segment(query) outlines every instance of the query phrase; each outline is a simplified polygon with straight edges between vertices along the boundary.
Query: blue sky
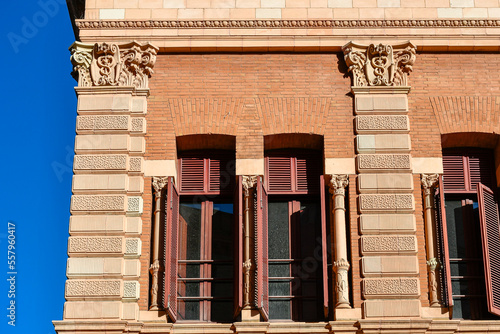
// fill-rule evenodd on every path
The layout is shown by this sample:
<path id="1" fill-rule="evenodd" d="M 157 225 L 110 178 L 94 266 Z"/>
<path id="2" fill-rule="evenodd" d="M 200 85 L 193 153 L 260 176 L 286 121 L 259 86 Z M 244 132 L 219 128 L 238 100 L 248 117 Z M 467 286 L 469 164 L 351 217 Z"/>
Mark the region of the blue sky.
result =
<path id="1" fill-rule="evenodd" d="M 1 15 L 1 29 L 2 45 L 1 50 L 2 78 L 2 129 L 0 174 L 2 178 L 0 234 L 0 333 L 54 333 L 51 320 L 62 320 L 64 300 L 64 290 L 73 154 L 76 112 L 75 82 L 70 75 L 71 69 L 68 47 L 75 41 L 65 1 L 61 0 L 3 1 Z M 10 220 L 16 224 L 16 327 L 8 326 L 9 286 L 7 282 L 7 224 Z"/>

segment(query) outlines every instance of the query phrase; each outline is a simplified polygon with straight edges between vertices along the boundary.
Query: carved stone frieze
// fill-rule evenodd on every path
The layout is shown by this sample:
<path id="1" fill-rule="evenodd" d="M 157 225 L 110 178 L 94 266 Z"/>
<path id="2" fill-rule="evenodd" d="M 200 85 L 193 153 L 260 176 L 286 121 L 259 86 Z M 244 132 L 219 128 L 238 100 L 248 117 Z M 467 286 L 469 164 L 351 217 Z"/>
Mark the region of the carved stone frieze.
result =
<path id="1" fill-rule="evenodd" d="M 128 212 L 141 213 L 142 211 L 142 198 L 138 196 L 129 196 L 127 202 L 127 210 Z"/>
<path id="2" fill-rule="evenodd" d="M 416 240 L 415 236 L 362 236 L 362 253 L 388 253 L 411 252 L 417 252 L 417 247 Z"/>
<path id="3" fill-rule="evenodd" d="M 318 28 L 323 29 L 326 27 L 349 28 L 375 28 L 392 27 L 396 28 L 431 27 L 443 28 L 450 27 L 500 27 L 500 20 L 496 19 L 420 19 L 368 20 L 364 19 L 360 20 L 331 20 L 323 19 L 293 20 L 270 19 L 266 20 L 231 20 L 227 19 L 207 20 L 162 20 L 154 19 L 152 20 L 76 20 L 76 25 L 80 30 L 99 29 L 120 29 L 151 28 L 162 29 L 166 28 L 185 29 L 191 29 L 210 28 L 214 29 L 243 28 L 264 28 L 268 29 L 297 28 Z"/>
<path id="4" fill-rule="evenodd" d="M 77 116 L 77 130 L 128 130 L 129 126 L 129 117 L 125 115 L 105 115 L 101 116 Z"/>
<path id="5" fill-rule="evenodd" d="M 74 161 L 74 169 L 77 170 L 127 170 L 127 155 L 76 155 Z"/>
<path id="6" fill-rule="evenodd" d="M 125 211 L 125 196 L 121 195 L 112 196 L 106 195 L 74 195 L 72 198 L 71 209 L 74 211 Z"/>
<path id="7" fill-rule="evenodd" d="M 132 172 L 141 172 L 142 168 L 142 163 L 143 159 L 139 157 L 131 157 L 130 160 L 129 166 L 129 170 Z"/>
<path id="8" fill-rule="evenodd" d="M 385 211 L 409 210 L 413 210 L 413 196 L 409 194 L 361 194 L 359 198 L 360 198 L 360 207 L 362 211 L 366 210 Z"/>
<path id="9" fill-rule="evenodd" d="M 407 76 L 411 71 L 416 58 L 416 48 L 412 43 L 408 42 L 398 45 L 378 44 L 370 44 L 369 46 L 361 45 L 350 42 L 342 47 L 348 68 L 353 74 L 353 87 L 376 86 L 408 86 Z"/>
<path id="10" fill-rule="evenodd" d="M 148 80 L 152 73 L 156 58 L 158 48 L 149 43 L 145 44 L 141 44 L 135 42 L 124 44 L 113 44 L 103 43 L 87 44 L 76 42 L 70 47 L 71 57 L 71 61 L 73 65 L 73 76 L 78 82 L 78 87 L 107 86 L 130 86 L 138 88 L 148 88 Z"/>
<path id="11" fill-rule="evenodd" d="M 122 253 L 123 249 L 123 238 L 119 237 L 69 237 L 68 253 Z"/>
<path id="12" fill-rule="evenodd" d="M 410 155 L 406 154 L 359 154 L 357 160 L 358 158 L 358 168 L 361 169 L 377 170 L 402 169 L 410 169 L 411 160 Z"/>
<path id="13" fill-rule="evenodd" d="M 131 121 L 131 131 L 134 132 L 143 132 L 145 127 L 144 126 L 145 118 L 141 117 L 133 117 Z"/>
<path id="14" fill-rule="evenodd" d="M 375 116 L 372 115 L 368 116 L 356 116 L 356 131 L 402 131 L 409 130 L 409 123 L 408 116 L 402 115 L 377 115 Z"/>
<path id="15" fill-rule="evenodd" d="M 125 254 L 130 256 L 131 255 L 140 255 L 140 250 L 141 242 L 139 238 L 127 238 L 125 242 Z"/>
<path id="16" fill-rule="evenodd" d="M 68 280 L 66 283 L 66 297 L 101 297 L 120 296 L 120 280 Z"/>
<path id="17" fill-rule="evenodd" d="M 411 296 L 419 297 L 419 283 L 417 278 L 375 278 L 371 279 L 363 279 L 363 294 L 365 298 L 374 298 L 382 296 L 391 297 L 402 296 L 406 297 Z"/>

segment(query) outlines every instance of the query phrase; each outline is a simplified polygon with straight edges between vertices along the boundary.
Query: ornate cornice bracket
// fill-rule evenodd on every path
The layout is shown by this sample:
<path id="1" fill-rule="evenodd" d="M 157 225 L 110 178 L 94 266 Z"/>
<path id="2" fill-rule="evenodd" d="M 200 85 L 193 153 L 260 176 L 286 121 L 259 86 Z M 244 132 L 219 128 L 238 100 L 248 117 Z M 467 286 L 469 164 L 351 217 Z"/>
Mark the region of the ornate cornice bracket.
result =
<path id="1" fill-rule="evenodd" d="M 73 66 L 72 76 L 77 80 L 79 87 L 128 86 L 138 88 L 148 88 L 148 81 L 151 76 L 156 59 L 158 48 L 150 43 L 144 44 L 140 44 L 134 40 L 134 42 L 123 44 L 114 44 L 102 43 L 88 44 L 76 42 L 70 47 L 71 59 Z"/>
<path id="2" fill-rule="evenodd" d="M 346 63 L 349 71 L 353 73 L 353 87 L 380 86 L 408 86 L 408 74 L 412 71 L 412 67 L 416 59 L 416 47 L 410 41 L 397 45 L 381 44 L 370 44 L 369 46 L 357 44 L 350 42 L 342 47 Z"/>

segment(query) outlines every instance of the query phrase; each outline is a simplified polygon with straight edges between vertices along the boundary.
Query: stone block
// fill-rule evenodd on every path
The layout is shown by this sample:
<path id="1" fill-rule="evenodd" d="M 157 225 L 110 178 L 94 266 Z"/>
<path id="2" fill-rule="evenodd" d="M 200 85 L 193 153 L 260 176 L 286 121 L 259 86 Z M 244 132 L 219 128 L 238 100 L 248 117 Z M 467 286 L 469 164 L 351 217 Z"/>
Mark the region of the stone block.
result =
<path id="1" fill-rule="evenodd" d="M 259 19 L 281 19 L 281 9 L 270 8 L 262 9 L 258 8 L 260 9 L 256 9 L 256 18 Z"/>
<path id="2" fill-rule="evenodd" d="M 360 210 L 362 213 L 377 212 L 414 212 L 414 204 L 413 195 L 409 194 L 362 194 L 359 196 Z"/>
<path id="3" fill-rule="evenodd" d="M 144 137 L 131 137 L 130 140 L 130 152 L 136 154 L 140 153 L 144 153 L 146 148 L 146 142 Z"/>
<path id="4" fill-rule="evenodd" d="M 87 215 L 82 216 L 78 215 L 74 215 L 70 217 L 70 226 L 69 230 L 70 234 L 98 234 L 102 235 L 109 234 L 121 234 L 125 232 L 125 224 L 127 219 L 125 216 L 111 215 L 107 216 Z"/>
<path id="5" fill-rule="evenodd" d="M 463 17 L 463 12 L 462 8 L 439 8 L 437 9 L 438 13 L 438 18 L 454 18 L 459 19 Z"/>
<path id="6" fill-rule="evenodd" d="M 236 159 L 236 175 L 264 175 L 264 160 L 263 158 L 261 159 Z"/>
<path id="7" fill-rule="evenodd" d="M 368 300 L 363 303 L 364 314 L 366 318 L 383 317 L 420 317 L 420 300 Z"/>
<path id="8" fill-rule="evenodd" d="M 143 172 L 143 164 L 144 166 L 143 160 L 145 160 L 141 157 L 130 157 L 129 162 L 129 171 L 132 172 L 140 173 Z"/>
<path id="9" fill-rule="evenodd" d="M 368 115 L 366 116 L 356 116 L 356 131 L 361 134 L 368 133 L 378 133 L 382 132 L 384 133 L 405 132 L 409 132 L 409 120 L 408 116 L 404 115 Z"/>
<path id="10" fill-rule="evenodd" d="M 135 134 L 141 133 L 139 134 L 145 134 L 146 132 L 146 119 L 143 117 L 132 117 L 130 120 L 130 131 Z"/>
<path id="11" fill-rule="evenodd" d="M 136 300 L 139 299 L 140 295 L 140 286 L 138 281 L 124 281 L 123 284 L 123 298 L 126 299 Z"/>
<path id="12" fill-rule="evenodd" d="M 457 7 L 461 8 L 468 7 L 475 7 L 474 0 L 450 0 L 450 7 Z"/>
<path id="13" fill-rule="evenodd" d="M 371 95 L 373 94 L 359 95 L 359 94 L 355 96 L 355 111 L 359 114 L 386 113 L 384 114 L 402 114 L 407 113 L 408 109 L 408 102 L 406 94 L 388 95 L 383 94 Z"/>
<path id="14" fill-rule="evenodd" d="M 410 137 L 408 134 L 379 134 L 375 135 L 358 135 L 356 139 L 357 143 L 357 153 L 380 153 L 403 152 L 409 152 L 411 148 Z"/>
<path id="15" fill-rule="evenodd" d="M 146 97 L 133 97 L 131 103 L 131 113 L 138 114 L 146 114 L 147 112 L 147 101 Z"/>
<path id="16" fill-rule="evenodd" d="M 71 212 L 84 211 L 126 211 L 126 195 L 73 195 L 71 201 Z"/>
<path id="17" fill-rule="evenodd" d="M 111 20 L 115 20 L 124 19 L 125 17 L 125 9 L 100 9 L 99 12 L 99 19 L 104 20 L 110 19 Z"/>
<path id="18" fill-rule="evenodd" d="M 377 6 L 380 7 L 401 7 L 401 1 L 399 0 L 377 0 Z"/>
<path id="19" fill-rule="evenodd" d="M 100 192 L 126 192 L 128 188 L 129 178 L 126 174 L 114 175 L 113 174 L 107 175 L 99 175 L 93 174 L 91 175 L 74 175 L 72 189 L 73 187 L 73 193 Z"/>
<path id="20" fill-rule="evenodd" d="M 177 177 L 177 161 L 172 159 L 173 160 L 144 160 L 144 170 L 145 176 L 156 176 L 160 177 L 165 176 L 172 176 Z M 236 166 L 238 166 L 238 160 L 236 160 Z M 241 174 L 236 173 L 237 175 Z"/>
<path id="21" fill-rule="evenodd" d="M 357 156 L 357 165 L 359 172 L 411 172 L 411 158 L 409 154 L 361 154 Z"/>
<path id="22" fill-rule="evenodd" d="M 129 135 L 77 135 L 75 139 L 75 153 L 78 154 L 88 152 L 92 152 L 105 151 L 110 153 L 119 152 L 127 152 L 129 149 Z"/>
<path id="23" fill-rule="evenodd" d="M 355 158 L 326 158 L 324 163 L 325 163 L 324 169 L 326 174 L 356 174 Z"/>
<path id="24" fill-rule="evenodd" d="M 435 158 L 431 157 L 423 158 L 412 157 L 412 165 L 413 173 L 418 174 L 430 174 L 434 173 L 443 174 L 443 161 L 441 157 Z"/>
<path id="25" fill-rule="evenodd" d="M 90 298 L 94 297 L 99 298 L 117 298 L 121 297 L 121 290 L 122 280 L 72 280 L 66 280 L 65 298 Z"/>
<path id="26" fill-rule="evenodd" d="M 381 235 L 377 236 L 361 236 L 361 253 L 370 255 L 395 253 L 396 254 L 413 253 L 417 253 L 417 241 L 415 236 L 407 235 Z"/>
<path id="27" fill-rule="evenodd" d="M 80 172 L 97 171 L 108 171 L 123 172 L 128 169 L 128 155 L 75 155 L 74 160 L 74 172 L 76 173 Z"/>
<path id="28" fill-rule="evenodd" d="M 123 310 L 122 317 L 123 320 L 134 320 L 138 319 L 139 315 L 139 307 L 137 303 L 133 302 L 122 303 Z"/>
<path id="29" fill-rule="evenodd" d="M 144 190 L 144 179 L 143 177 L 135 176 L 130 176 L 129 178 L 128 187 L 128 191 L 131 192 L 138 193 L 142 193 Z"/>
<path id="30" fill-rule="evenodd" d="M 72 254 L 74 253 L 90 255 L 101 254 L 105 256 L 112 254 L 124 254 L 124 242 L 123 237 L 112 237 L 94 236 L 89 237 L 69 237 L 68 246 L 68 254 Z"/>
<path id="31" fill-rule="evenodd" d="M 261 0 L 260 8 L 284 8 L 285 6 L 285 0 Z"/>
<path id="32" fill-rule="evenodd" d="M 142 221 L 141 217 L 127 217 L 126 220 L 126 226 L 125 230 L 127 234 L 136 235 L 134 234 L 140 235 L 142 232 Z"/>
<path id="33" fill-rule="evenodd" d="M 362 214 L 360 217 L 360 229 L 362 234 L 376 234 L 399 233 L 411 233 L 416 231 L 416 227 L 415 216 L 412 214 Z"/>
<path id="34" fill-rule="evenodd" d="M 362 290 L 364 299 L 397 298 L 416 298 L 420 296 L 419 282 L 418 278 L 365 278 L 363 281 L 363 288 Z"/>
<path id="35" fill-rule="evenodd" d="M 129 121 L 130 117 L 126 115 L 87 115 L 83 116 L 78 116 L 76 124 L 77 133 L 80 134 L 88 133 L 111 132 L 123 132 L 129 130 Z"/>
<path id="36" fill-rule="evenodd" d="M 67 301 L 64 306 L 64 319 L 121 319 L 121 302 L 101 301 L 79 301 L 77 302 Z"/>
<path id="37" fill-rule="evenodd" d="M 140 261 L 137 259 L 125 259 L 124 262 L 124 276 L 127 277 L 139 277 L 140 275 Z"/>
<path id="38" fill-rule="evenodd" d="M 127 202 L 127 212 L 130 214 L 142 214 L 143 210 L 143 201 L 142 197 L 138 196 L 129 196 Z"/>
<path id="39" fill-rule="evenodd" d="M 73 277 L 81 277 L 104 276 L 118 276 L 122 274 L 122 269 L 123 259 L 119 258 L 73 258 L 68 258 L 67 267 L 67 274 L 68 278 Z"/>
<path id="40" fill-rule="evenodd" d="M 138 238 L 127 238 L 125 241 L 125 256 L 128 257 L 137 257 L 141 255 L 141 246 L 142 244 L 140 239 Z"/>
<path id="41" fill-rule="evenodd" d="M 360 174 L 358 177 L 358 189 L 360 193 L 372 193 L 395 192 L 411 192 L 413 188 L 413 179 L 412 174 Z"/>
<path id="42" fill-rule="evenodd" d="M 166 8 L 186 8 L 186 0 L 163 0 L 163 7 Z"/>
<path id="43" fill-rule="evenodd" d="M 333 8 L 351 8 L 353 7 L 353 3 L 352 0 L 328 0 L 328 7 Z"/>
<path id="44" fill-rule="evenodd" d="M 78 99 L 78 114 L 91 113 L 104 113 L 108 114 L 113 113 L 122 113 L 129 112 L 131 107 L 131 96 L 123 94 L 115 94 L 111 95 L 105 94 L 101 94 L 97 95 L 80 95 Z"/>
<path id="45" fill-rule="evenodd" d="M 418 274 L 418 260 L 417 256 L 364 256 L 362 259 L 362 271 L 363 277 L 384 276 L 405 276 Z"/>

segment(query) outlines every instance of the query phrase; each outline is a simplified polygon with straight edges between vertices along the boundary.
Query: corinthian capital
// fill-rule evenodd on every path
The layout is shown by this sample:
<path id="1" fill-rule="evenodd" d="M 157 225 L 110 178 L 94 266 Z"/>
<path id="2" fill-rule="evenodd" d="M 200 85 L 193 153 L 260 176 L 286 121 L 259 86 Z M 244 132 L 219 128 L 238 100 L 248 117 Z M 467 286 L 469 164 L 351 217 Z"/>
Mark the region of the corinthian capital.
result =
<path id="1" fill-rule="evenodd" d="M 345 189 L 348 184 L 348 175 L 344 174 L 339 174 L 337 175 L 331 175 L 331 177 L 329 185 L 329 190 L 332 195 L 345 195 Z"/>
<path id="2" fill-rule="evenodd" d="M 153 177 L 152 185 L 157 193 L 162 191 L 163 188 L 167 185 L 168 181 L 168 177 Z"/>
<path id="3" fill-rule="evenodd" d="M 153 72 L 153 67 L 155 63 L 158 48 L 149 43 L 145 44 L 140 44 L 135 41 L 131 43 L 121 44 L 96 43 L 94 44 L 87 44 L 76 42 L 70 47 L 71 57 L 71 61 L 73 65 L 73 76 L 78 82 L 78 86 L 82 87 L 103 86 L 130 86 L 138 88 L 148 88 L 148 82 L 149 78 Z"/>
<path id="4" fill-rule="evenodd" d="M 432 188 L 437 187 L 439 179 L 439 174 L 421 174 L 421 179 L 422 187 L 424 191 L 426 194 L 431 192 Z"/>
<path id="5" fill-rule="evenodd" d="M 409 41 L 405 43 L 396 45 L 380 44 L 361 45 L 350 42 L 342 47 L 348 68 L 353 74 L 353 87 L 374 86 L 408 86 L 407 76 L 411 71 L 416 58 L 416 47 Z"/>
<path id="6" fill-rule="evenodd" d="M 245 192 L 247 194 L 250 189 L 256 187 L 257 183 L 258 177 L 257 175 L 244 175 L 246 176 L 242 176 L 242 185 Z"/>

